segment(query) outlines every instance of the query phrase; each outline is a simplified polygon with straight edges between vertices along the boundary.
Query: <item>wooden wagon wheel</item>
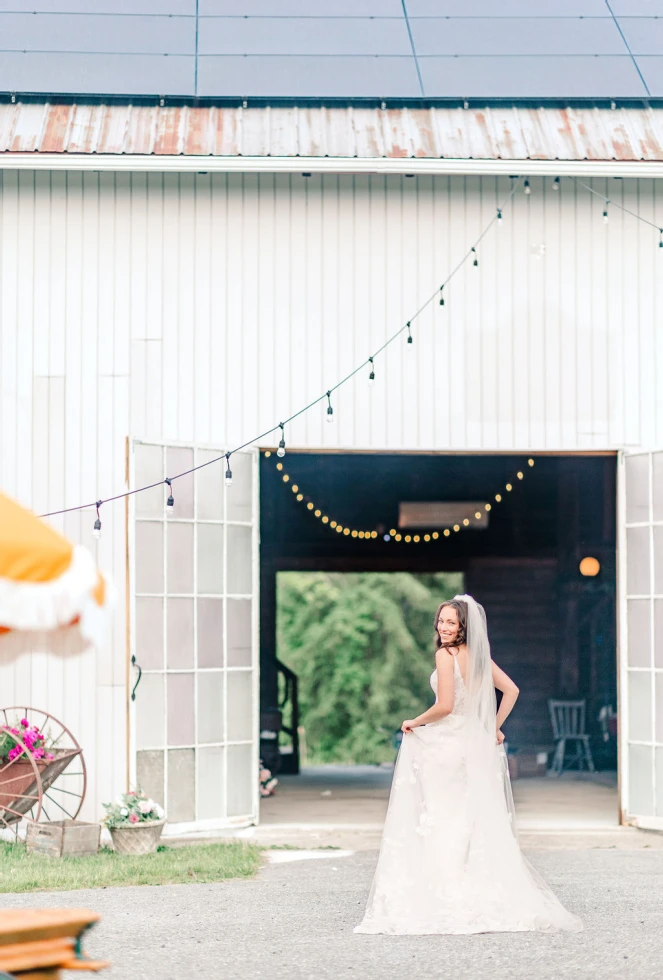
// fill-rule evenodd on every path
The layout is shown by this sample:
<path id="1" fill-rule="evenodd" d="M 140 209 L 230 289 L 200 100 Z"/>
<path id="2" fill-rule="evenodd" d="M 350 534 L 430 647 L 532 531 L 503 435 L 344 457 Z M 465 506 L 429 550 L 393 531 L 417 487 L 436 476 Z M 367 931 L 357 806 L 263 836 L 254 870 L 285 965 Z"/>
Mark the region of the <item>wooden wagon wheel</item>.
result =
<path id="1" fill-rule="evenodd" d="M 12 731 L 12 739 L 24 750 L 18 759 L 0 761 L 0 830 L 17 829 L 19 823 L 27 813 L 35 813 L 34 819 L 38 820 L 41 814 L 43 791 L 40 769 L 21 737 Z M 12 729 L 14 724 L 0 724 L 0 733 Z"/>
<path id="2" fill-rule="evenodd" d="M 0 710 L 0 726 L 16 726 L 16 722 L 26 718 L 31 725 L 36 725 L 47 737 L 47 751 L 54 756 L 53 760 L 35 762 L 27 751 L 26 754 L 38 770 L 37 784 L 40 790 L 39 796 L 22 814 L 32 821 L 56 821 L 76 818 L 82 806 L 86 791 L 87 777 L 85 762 L 81 747 L 68 728 L 48 712 L 30 707 L 9 707 Z M 30 791 L 36 795 L 34 788 Z"/>

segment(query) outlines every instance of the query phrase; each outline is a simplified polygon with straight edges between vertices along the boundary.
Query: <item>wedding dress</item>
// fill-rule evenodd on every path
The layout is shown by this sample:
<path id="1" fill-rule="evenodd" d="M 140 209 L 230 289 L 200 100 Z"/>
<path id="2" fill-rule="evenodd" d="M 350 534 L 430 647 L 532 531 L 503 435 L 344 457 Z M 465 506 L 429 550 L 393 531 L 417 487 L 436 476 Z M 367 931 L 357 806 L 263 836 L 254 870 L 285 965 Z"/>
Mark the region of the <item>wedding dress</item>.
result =
<path id="1" fill-rule="evenodd" d="M 522 854 L 518 842 L 506 754 L 496 740 L 495 695 L 484 611 L 470 596 L 456 596 L 468 604 L 466 681 L 454 656 L 454 704 L 450 715 L 404 734 L 396 761 L 378 861 L 363 920 L 353 931 L 359 933 L 410 934 L 463 934 L 484 932 L 582 930 L 582 920 L 568 912 Z M 437 699 L 437 670 L 429 680 Z"/>

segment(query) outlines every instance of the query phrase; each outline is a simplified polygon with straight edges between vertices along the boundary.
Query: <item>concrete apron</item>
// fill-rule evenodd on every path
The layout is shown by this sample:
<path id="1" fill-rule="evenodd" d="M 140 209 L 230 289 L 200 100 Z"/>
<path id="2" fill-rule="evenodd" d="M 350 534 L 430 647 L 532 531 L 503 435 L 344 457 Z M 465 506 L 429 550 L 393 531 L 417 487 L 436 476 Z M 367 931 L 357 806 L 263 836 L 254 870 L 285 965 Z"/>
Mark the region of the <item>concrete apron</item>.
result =
<path id="1" fill-rule="evenodd" d="M 302 849 L 342 849 L 350 851 L 375 850 L 379 848 L 393 771 L 393 766 L 349 766 L 330 765 L 305 768 L 298 776 L 281 776 L 275 795 L 261 800 L 259 825 L 242 829 L 197 833 L 167 840 L 170 845 L 204 840 L 237 839 L 251 841 L 261 846 Z M 518 814 L 521 845 L 528 849 L 562 848 L 567 849 L 607 848 L 628 849 L 663 849 L 663 834 L 618 826 L 618 797 L 614 774 L 565 773 L 562 777 L 525 778 L 514 781 L 513 790 Z"/>

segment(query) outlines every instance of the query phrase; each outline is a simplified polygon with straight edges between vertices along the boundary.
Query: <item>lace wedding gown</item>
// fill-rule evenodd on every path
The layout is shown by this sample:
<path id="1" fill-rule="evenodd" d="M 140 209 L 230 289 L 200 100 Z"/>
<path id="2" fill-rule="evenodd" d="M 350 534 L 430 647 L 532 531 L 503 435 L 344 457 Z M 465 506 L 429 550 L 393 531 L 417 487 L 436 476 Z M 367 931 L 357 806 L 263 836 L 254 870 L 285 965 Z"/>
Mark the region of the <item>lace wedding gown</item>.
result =
<path id="1" fill-rule="evenodd" d="M 372 883 L 363 921 L 352 930 L 357 933 L 414 934 L 461 934 L 498 931 L 581 930 L 582 921 L 567 911 L 521 853 L 510 807 L 510 789 L 504 746 L 496 747 L 494 735 L 482 748 L 490 762 L 480 773 L 480 798 L 468 772 L 467 741 L 462 732 L 466 721 L 466 691 L 458 662 L 454 656 L 454 706 L 450 715 L 404 734 L 396 763 L 377 867 Z M 436 670 L 430 680 L 437 701 Z"/>

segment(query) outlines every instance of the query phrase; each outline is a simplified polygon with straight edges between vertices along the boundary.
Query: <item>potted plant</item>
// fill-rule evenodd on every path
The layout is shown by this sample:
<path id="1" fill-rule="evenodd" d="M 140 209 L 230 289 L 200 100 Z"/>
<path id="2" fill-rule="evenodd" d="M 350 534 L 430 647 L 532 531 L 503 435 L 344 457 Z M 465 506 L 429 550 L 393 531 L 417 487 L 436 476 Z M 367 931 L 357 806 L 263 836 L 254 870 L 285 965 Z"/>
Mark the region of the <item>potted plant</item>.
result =
<path id="1" fill-rule="evenodd" d="M 163 808 L 140 791 L 132 791 L 117 797 L 113 803 L 103 804 L 106 814 L 103 822 L 110 831 L 114 849 L 117 853 L 136 855 L 148 854 L 156 851 L 166 821 Z"/>

